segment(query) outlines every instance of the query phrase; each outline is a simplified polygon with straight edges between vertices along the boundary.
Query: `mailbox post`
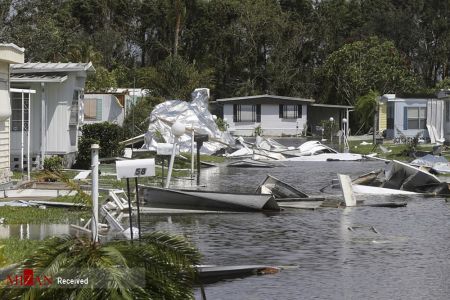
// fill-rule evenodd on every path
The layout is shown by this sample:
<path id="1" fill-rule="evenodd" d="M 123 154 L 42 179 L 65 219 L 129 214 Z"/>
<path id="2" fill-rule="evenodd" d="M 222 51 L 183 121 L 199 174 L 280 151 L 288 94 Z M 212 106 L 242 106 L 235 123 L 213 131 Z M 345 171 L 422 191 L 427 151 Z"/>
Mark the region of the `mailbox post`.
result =
<path id="1" fill-rule="evenodd" d="M 165 188 L 169 188 L 175 157 L 176 152 L 176 148 L 179 137 L 183 135 L 184 134 L 186 129 L 184 124 L 181 123 L 177 121 L 172 125 L 171 129 L 172 133 L 174 136 L 174 140 L 171 157 L 169 165 L 168 173 Z"/>
<path id="2" fill-rule="evenodd" d="M 169 143 L 157 143 L 156 149 L 157 153 L 157 155 L 161 157 L 162 163 L 162 186 L 164 186 L 164 166 L 165 158 L 167 157 L 169 162 L 169 157 L 171 156 L 173 145 Z M 180 154 L 179 153 L 178 148 L 176 148 L 176 155 Z"/>
<path id="3" fill-rule="evenodd" d="M 129 209 L 130 236 L 133 242 L 132 212 L 131 200 L 130 193 L 129 182 L 129 178 L 135 178 L 135 185 L 137 213 L 138 230 L 139 242 L 141 239 L 140 208 L 139 198 L 138 191 L 138 177 L 146 177 L 155 176 L 155 159 L 137 159 L 135 160 L 130 160 L 116 161 L 116 167 L 117 179 L 126 178 L 127 182 L 128 201 Z"/>
<path id="4" fill-rule="evenodd" d="M 99 157 L 99 150 L 100 148 L 98 144 L 91 144 L 91 160 L 92 166 L 91 164 L 92 176 L 92 206 L 93 212 L 91 228 L 92 232 L 92 238 L 94 243 L 98 242 L 98 226 L 99 222 L 98 217 L 98 185 Z"/>
<path id="5" fill-rule="evenodd" d="M 209 140 L 209 138 L 207 134 L 195 134 L 194 137 L 194 141 L 196 142 L 197 148 L 197 185 L 200 185 L 200 150 L 203 144 L 203 142 L 205 142 Z"/>

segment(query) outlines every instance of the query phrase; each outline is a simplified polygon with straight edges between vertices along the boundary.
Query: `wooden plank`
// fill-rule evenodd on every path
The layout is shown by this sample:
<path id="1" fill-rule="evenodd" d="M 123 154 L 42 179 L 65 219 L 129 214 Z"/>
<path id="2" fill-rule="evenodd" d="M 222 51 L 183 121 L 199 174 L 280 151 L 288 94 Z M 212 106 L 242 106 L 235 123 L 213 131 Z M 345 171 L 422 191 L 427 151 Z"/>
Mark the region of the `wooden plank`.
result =
<path id="1" fill-rule="evenodd" d="M 356 199 L 353 193 L 352 186 L 351 178 L 347 175 L 343 174 L 338 174 L 338 176 L 341 186 L 346 206 L 347 207 L 355 207 L 356 205 Z"/>

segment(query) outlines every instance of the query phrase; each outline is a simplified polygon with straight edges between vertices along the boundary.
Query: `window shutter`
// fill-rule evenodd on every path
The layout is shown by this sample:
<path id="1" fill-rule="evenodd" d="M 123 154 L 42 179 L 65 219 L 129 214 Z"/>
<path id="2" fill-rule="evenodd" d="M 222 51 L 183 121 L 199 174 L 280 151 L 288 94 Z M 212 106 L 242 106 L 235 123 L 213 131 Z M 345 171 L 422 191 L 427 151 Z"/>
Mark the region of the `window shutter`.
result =
<path id="1" fill-rule="evenodd" d="M 102 100 L 100 99 L 96 99 L 96 120 L 101 121 L 102 119 Z"/>
<path id="2" fill-rule="evenodd" d="M 281 103 L 279 106 L 279 118 L 282 119 L 283 117 L 283 106 Z"/>
<path id="3" fill-rule="evenodd" d="M 233 122 L 237 122 L 237 104 L 233 104 Z"/>
<path id="4" fill-rule="evenodd" d="M 404 112 L 403 125 L 403 129 L 406 130 L 408 129 L 408 120 L 407 111 L 407 107 L 404 107 Z"/>
<path id="5" fill-rule="evenodd" d="M 297 118 L 302 118 L 302 105 L 300 104 L 298 105 L 297 106 Z"/>
<path id="6" fill-rule="evenodd" d="M 256 122 L 261 122 L 261 106 L 262 105 L 258 104 L 256 106 Z"/>

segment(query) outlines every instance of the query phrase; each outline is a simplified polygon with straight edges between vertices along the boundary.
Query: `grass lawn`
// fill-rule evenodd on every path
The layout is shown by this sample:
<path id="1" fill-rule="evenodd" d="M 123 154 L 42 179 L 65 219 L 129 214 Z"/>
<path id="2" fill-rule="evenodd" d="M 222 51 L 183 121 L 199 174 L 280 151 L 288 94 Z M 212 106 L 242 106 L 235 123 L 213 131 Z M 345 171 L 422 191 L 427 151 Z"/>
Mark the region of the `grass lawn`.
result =
<path id="1" fill-rule="evenodd" d="M 8 239 L 0 239 L 0 268 L 11 264 L 23 261 L 24 259 L 28 257 L 43 244 L 43 240 L 21 240 L 17 238 L 10 238 Z"/>
<path id="2" fill-rule="evenodd" d="M 90 218 L 91 213 L 91 209 L 78 209 L 56 208 L 50 208 L 42 209 L 34 207 L 8 207 L 0 207 L 0 218 L 5 218 L 4 223 L 6 225 L 21 224 L 62 224 L 79 223 L 80 217 L 86 220 Z M 21 240 L 17 237 L 11 237 L 7 239 L 0 239 L 0 267 L 19 262 L 28 257 L 44 242 L 41 240 L 28 240 L 30 239 Z"/>

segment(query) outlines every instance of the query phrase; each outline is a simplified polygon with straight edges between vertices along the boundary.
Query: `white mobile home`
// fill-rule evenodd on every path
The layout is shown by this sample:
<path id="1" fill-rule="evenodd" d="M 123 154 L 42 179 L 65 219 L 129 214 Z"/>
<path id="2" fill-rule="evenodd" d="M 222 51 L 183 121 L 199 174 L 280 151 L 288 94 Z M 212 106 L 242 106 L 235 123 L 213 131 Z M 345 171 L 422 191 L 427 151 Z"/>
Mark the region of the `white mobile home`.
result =
<path id="1" fill-rule="evenodd" d="M 237 135 L 250 136 L 255 135 L 255 131 L 259 131 L 266 135 L 272 136 L 293 135 L 301 134 L 307 122 L 307 104 L 313 103 L 315 100 L 299 98 L 270 95 L 258 95 L 256 96 L 250 96 L 229 98 L 217 99 L 216 102 L 223 105 L 223 116 L 229 126 L 229 130 L 232 134 Z"/>
<path id="2" fill-rule="evenodd" d="M 10 87 L 10 75 L 9 68 L 10 64 L 19 63 L 24 63 L 24 49 L 12 44 L 0 44 L 0 185 L 3 185 L 9 182 L 11 174 L 10 167 L 10 121 L 11 111 L 9 91 Z"/>
<path id="3" fill-rule="evenodd" d="M 11 103 L 13 114 L 11 132 L 11 152 L 12 168 L 19 168 L 22 144 L 22 115 L 26 118 L 30 113 L 30 125 L 26 119 L 24 126 L 30 127 L 30 146 L 31 158 L 35 166 L 41 167 L 46 156 L 59 155 L 65 159 L 65 163 L 68 167 L 73 163 L 77 152 L 79 127 L 82 119 L 81 114 L 81 100 L 83 99 L 85 82 L 88 72 L 95 71 L 91 63 L 26 63 L 11 65 L 11 83 L 13 88 L 37 90 L 35 94 L 29 98 L 30 103 L 28 107 L 23 108 L 20 101 L 21 95 L 16 93 L 11 93 Z"/>
<path id="4" fill-rule="evenodd" d="M 332 116 L 339 125 L 341 120 L 348 117 L 348 111 L 353 107 L 336 105 L 314 104 L 315 100 L 303 98 L 272 95 L 258 95 L 256 96 L 249 96 L 229 98 L 217 99 L 215 103 L 222 104 L 223 116 L 229 127 L 229 131 L 234 135 L 251 136 L 258 134 L 269 136 L 295 136 L 304 134 L 306 129 L 315 133 L 316 126 L 321 126 L 321 121 L 328 120 Z"/>
<path id="5" fill-rule="evenodd" d="M 393 94 L 386 94 L 381 97 L 379 104 L 379 131 L 386 130 L 386 138 L 393 139 L 403 136 L 412 137 L 419 135 L 424 138 L 429 138 L 433 144 L 437 141 L 443 142 L 446 130 L 445 120 L 449 120 L 449 113 L 444 100 L 438 99 L 431 95 L 427 97 L 400 97 Z"/>

